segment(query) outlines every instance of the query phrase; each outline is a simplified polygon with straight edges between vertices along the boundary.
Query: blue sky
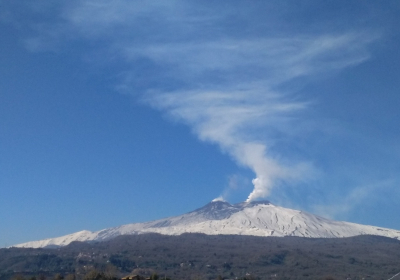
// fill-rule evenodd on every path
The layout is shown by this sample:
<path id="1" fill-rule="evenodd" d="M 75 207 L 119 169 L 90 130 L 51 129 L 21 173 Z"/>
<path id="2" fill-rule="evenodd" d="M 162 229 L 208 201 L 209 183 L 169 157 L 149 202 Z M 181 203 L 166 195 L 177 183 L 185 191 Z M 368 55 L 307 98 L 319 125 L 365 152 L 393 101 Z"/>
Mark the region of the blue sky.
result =
<path id="1" fill-rule="evenodd" d="M 59 236 L 85 229 L 96 230 L 128 223 L 146 221 L 189 212 L 219 197 L 233 203 L 249 200 L 267 199 L 274 203 L 336 219 L 391 228 L 400 229 L 400 174 L 400 93 L 400 26 L 398 18 L 400 7 L 399 1 L 200 1 L 82 1 L 0 1 L 0 247 L 33 240 Z"/>

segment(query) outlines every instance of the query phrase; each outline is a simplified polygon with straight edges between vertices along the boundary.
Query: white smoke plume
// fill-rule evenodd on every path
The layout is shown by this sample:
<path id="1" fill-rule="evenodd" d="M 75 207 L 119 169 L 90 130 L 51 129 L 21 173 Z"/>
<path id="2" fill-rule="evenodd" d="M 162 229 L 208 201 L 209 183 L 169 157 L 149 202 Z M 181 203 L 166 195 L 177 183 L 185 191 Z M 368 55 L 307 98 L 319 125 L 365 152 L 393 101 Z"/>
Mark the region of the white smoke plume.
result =
<path id="1" fill-rule="evenodd" d="M 149 95 L 147 101 L 158 108 L 167 111 L 174 117 L 191 125 L 201 140 L 217 143 L 221 148 L 235 159 L 239 165 L 251 168 L 257 176 L 253 181 L 254 189 L 249 196 L 247 201 L 268 196 L 275 182 L 279 180 L 290 180 L 298 178 L 309 172 L 309 166 L 303 163 L 291 165 L 283 165 L 267 153 L 267 145 L 262 143 L 262 139 L 255 131 L 264 129 L 269 126 L 277 125 L 284 129 L 287 116 L 306 107 L 306 103 L 284 101 L 276 95 L 267 92 L 243 90 L 235 92 L 209 92 L 205 91 L 177 92 L 163 94 L 159 93 Z"/>
<path id="2" fill-rule="evenodd" d="M 269 195 L 273 187 L 280 183 L 291 182 L 309 177 L 313 172 L 312 164 L 305 161 L 301 162 L 290 159 L 281 159 L 271 151 L 277 141 L 274 137 L 274 132 L 290 138 L 301 121 L 301 113 L 309 107 L 311 103 L 306 101 L 299 101 L 294 94 L 287 94 L 278 89 L 296 78 L 307 78 L 325 71 L 336 71 L 345 67 L 360 63 L 369 57 L 364 47 L 373 38 L 361 38 L 353 33 L 337 36 L 323 36 L 311 38 L 276 39 L 236 43 L 234 48 L 229 48 L 233 42 L 226 45 L 222 44 L 205 45 L 203 51 L 194 46 L 177 48 L 182 54 L 183 60 L 180 65 L 187 61 L 187 68 L 191 74 L 209 70 L 208 60 L 200 60 L 208 55 L 213 54 L 212 68 L 224 69 L 224 61 L 231 65 L 247 67 L 248 62 L 262 69 L 267 73 L 253 82 L 231 81 L 222 85 L 207 85 L 206 89 L 192 90 L 183 90 L 168 92 L 157 91 L 149 92 L 145 98 L 146 102 L 191 126 L 201 140 L 216 143 L 240 165 L 252 169 L 257 177 L 252 180 L 254 188 L 247 198 L 247 202 L 260 198 L 264 198 Z M 168 48 L 169 54 L 157 51 L 156 59 L 175 56 L 174 49 Z M 218 61 L 218 52 L 224 59 Z M 147 51 L 149 58 L 154 56 Z M 188 76 L 187 72 L 181 75 Z M 353 45 L 357 41 L 357 46 Z"/>

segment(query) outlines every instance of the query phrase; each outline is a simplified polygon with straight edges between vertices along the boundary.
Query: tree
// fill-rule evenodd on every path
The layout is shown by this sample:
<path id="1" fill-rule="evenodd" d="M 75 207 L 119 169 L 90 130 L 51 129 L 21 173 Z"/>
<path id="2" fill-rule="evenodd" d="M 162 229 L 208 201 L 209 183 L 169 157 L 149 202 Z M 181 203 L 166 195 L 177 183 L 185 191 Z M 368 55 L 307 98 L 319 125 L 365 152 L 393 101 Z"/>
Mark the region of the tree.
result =
<path id="1" fill-rule="evenodd" d="M 62 280 L 65 278 L 59 273 L 58 273 L 54 276 L 54 280 Z"/>
<path id="2" fill-rule="evenodd" d="M 90 271 L 84 276 L 83 280 L 99 280 L 104 279 L 106 278 L 104 274 L 103 273 L 96 270 L 92 270 Z"/>
<path id="3" fill-rule="evenodd" d="M 68 274 L 65 278 L 65 280 L 76 280 L 76 278 L 75 274 Z"/>
<path id="4" fill-rule="evenodd" d="M 111 264 L 108 264 L 105 269 L 105 270 L 104 274 L 107 279 L 117 279 L 116 275 L 118 274 L 118 270 L 117 267 Z"/>
<path id="5" fill-rule="evenodd" d="M 14 280 L 25 280 L 24 276 L 20 274 L 16 275 L 11 279 Z"/>

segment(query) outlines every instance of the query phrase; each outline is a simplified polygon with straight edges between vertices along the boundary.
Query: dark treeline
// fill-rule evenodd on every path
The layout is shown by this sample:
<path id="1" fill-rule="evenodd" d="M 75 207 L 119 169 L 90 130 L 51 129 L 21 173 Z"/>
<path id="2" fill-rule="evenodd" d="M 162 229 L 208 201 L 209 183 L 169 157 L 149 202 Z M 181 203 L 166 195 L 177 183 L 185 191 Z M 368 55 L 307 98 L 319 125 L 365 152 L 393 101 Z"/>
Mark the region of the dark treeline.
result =
<path id="1" fill-rule="evenodd" d="M 39 249 L 24 249 L 18 248 L 0 249 L 0 280 L 114 280 L 130 274 L 141 275 L 148 278 L 156 274 L 162 279 L 170 278 L 174 280 L 187 279 L 336 279 L 388 279 L 400 271 L 400 240 L 374 236 L 361 236 L 349 238 L 321 239 L 290 237 L 218 236 L 209 236 L 201 234 L 186 234 L 179 236 L 166 236 L 155 234 L 146 234 L 131 236 L 121 236 L 107 242 L 93 243 L 74 242 L 67 247 Z"/>

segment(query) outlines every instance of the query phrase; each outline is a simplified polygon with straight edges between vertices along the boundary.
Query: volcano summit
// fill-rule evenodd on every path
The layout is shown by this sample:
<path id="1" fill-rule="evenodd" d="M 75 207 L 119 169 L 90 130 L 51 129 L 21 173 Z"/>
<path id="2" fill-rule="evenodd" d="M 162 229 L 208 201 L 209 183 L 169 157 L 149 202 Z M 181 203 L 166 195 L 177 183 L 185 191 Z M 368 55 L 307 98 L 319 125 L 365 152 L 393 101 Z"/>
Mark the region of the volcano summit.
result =
<path id="1" fill-rule="evenodd" d="M 376 235 L 400 239 L 400 231 L 396 230 L 331 220 L 302 211 L 295 210 L 274 205 L 268 201 L 246 202 L 231 205 L 227 202 L 221 201 L 213 201 L 198 209 L 182 215 L 149 222 L 129 224 L 94 232 L 82 231 L 61 237 L 29 242 L 13 246 L 16 247 L 37 248 L 51 246 L 64 246 L 74 241 L 93 242 L 105 241 L 121 235 L 131 235 L 147 233 L 158 233 L 166 235 L 179 235 L 185 233 L 203 233 L 209 235 L 243 235 L 266 236 L 294 236 L 314 238 L 330 238 L 347 237 L 361 235 Z"/>

